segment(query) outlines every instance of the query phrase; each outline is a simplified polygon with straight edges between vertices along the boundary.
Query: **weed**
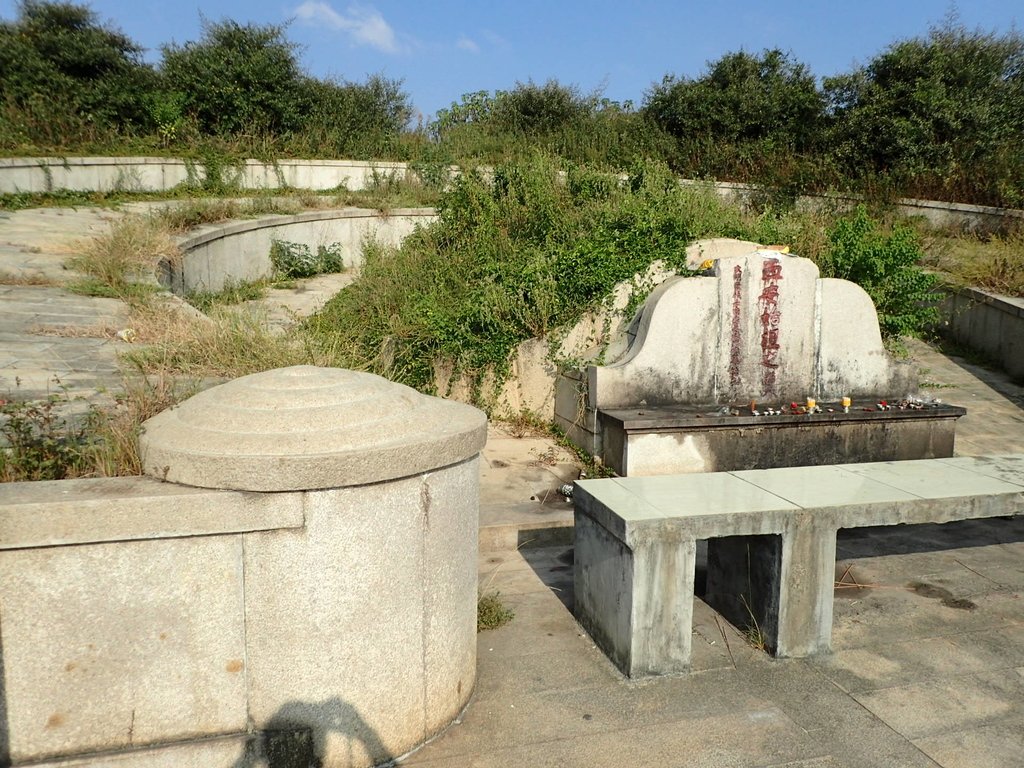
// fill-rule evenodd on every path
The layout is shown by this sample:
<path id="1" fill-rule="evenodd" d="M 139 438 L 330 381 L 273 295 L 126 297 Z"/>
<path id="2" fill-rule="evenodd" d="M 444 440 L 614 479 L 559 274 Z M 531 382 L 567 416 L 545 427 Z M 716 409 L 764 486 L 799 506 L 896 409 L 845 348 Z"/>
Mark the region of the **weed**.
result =
<path id="1" fill-rule="evenodd" d="M 751 646 L 757 650 L 764 651 L 767 649 L 767 640 L 747 599 L 747 596 L 741 594 L 740 597 L 741 602 L 749 617 L 749 621 L 742 631 L 743 635 Z"/>
<path id="2" fill-rule="evenodd" d="M 87 430 L 92 436 L 87 453 L 93 473 L 100 476 L 131 476 L 143 474 L 143 466 L 137 441 L 145 421 L 195 393 L 199 385 L 193 381 L 184 381 L 164 376 L 125 378 L 120 394 L 116 395 L 114 407 L 94 408 L 89 413 Z"/>
<path id="3" fill-rule="evenodd" d="M 35 286 L 53 286 L 58 284 L 56 281 L 39 272 L 26 273 L 20 272 L 16 273 L 5 270 L 0 270 L 0 285 Z"/>
<path id="4" fill-rule="evenodd" d="M 265 280 L 247 281 L 234 281 L 228 280 L 220 291 L 211 292 L 203 291 L 193 291 L 185 296 L 186 301 L 204 313 L 209 313 L 213 307 L 220 306 L 235 305 L 264 298 L 267 294 L 269 282 Z"/>
<path id="5" fill-rule="evenodd" d="M 478 597 L 477 610 L 477 631 L 479 632 L 496 629 L 510 622 L 514 617 L 514 612 L 503 603 L 498 591 L 483 593 Z"/>
<path id="6" fill-rule="evenodd" d="M 184 203 L 166 206 L 160 210 L 157 216 L 170 232 L 181 234 L 203 224 L 220 222 L 241 217 L 241 208 L 237 200 L 218 200 L 196 199 Z"/>
<path id="7" fill-rule="evenodd" d="M 977 287 L 994 293 L 1017 297 L 1024 297 L 1024 229 L 1004 236 L 994 236 L 987 238 L 965 235 L 947 239 L 943 242 L 937 242 L 924 263 L 949 275 L 954 283 Z"/>
<path id="8" fill-rule="evenodd" d="M 300 328 L 282 335 L 268 331 L 264 315 L 259 310 L 245 309 L 240 311 L 227 307 L 213 306 L 208 318 L 194 318 L 182 312 L 169 313 L 167 308 L 146 308 L 132 322 L 142 344 L 134 346 L 121 357 L 144 374 L 170 377 L 184 376 L 191 378 L 232 378 L 256 372 L 300 364 L 324 364 L 324 360 L 307 345 Z"/>
<path id="9" fill-rule="evenodd" d="M 59 394 L 53 394 L 42 400 L 0 401 L 0 436 L 5 444 L 0 450 L 0 482 L 57 480 L 84 475 L 88 465 L 86 451 L 88 442 L 91 438 L 85 426 L 66 419 L 61 413 L 72 400 L 65 389 Z"/>

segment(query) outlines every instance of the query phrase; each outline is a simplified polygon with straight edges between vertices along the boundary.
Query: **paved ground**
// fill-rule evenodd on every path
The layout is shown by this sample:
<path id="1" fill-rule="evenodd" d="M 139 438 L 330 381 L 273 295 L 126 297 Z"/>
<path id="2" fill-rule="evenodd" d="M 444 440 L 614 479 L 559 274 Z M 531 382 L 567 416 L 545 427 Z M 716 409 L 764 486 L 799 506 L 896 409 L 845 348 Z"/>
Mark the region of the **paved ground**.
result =
<path id="1" fill-rule="evenodd" d="M 480 588 L 498 592 L 517 615 L 507 627 L 480 634 L 477 694 L 459 723 L 402 765 L 457 768 L 501 766 L 785 766 L 809 768 L 924 766 L 952 768 L 1024 767 L 1024 518 L 841 532 L 838 546 L 837 583 L 836 596 L 832 655 L 815 660 L 776 660 L 753 648 L 745 637 L 699 600 L 695 604 L 692 674 L 633 683 L 621 676 L 572 619 L 572 550 L 570 545 L 531 547 L 569 537 L 553 535 L 550 526 L 571 525 L 571 505 L 551 501 L 556 489 L 575 469 L 544 441 L 492 429 L 482 479 Z M 1024 452 L 1024 390 L 1002 376 L 943 355 L 924 344 L 912 343 L 910 351 L 925 371 L 930 394 L 969 409 L 958 425 L 957 454 Z"/>
<path id="2" fill-rule="evenodd" d="M 837 587 L 833 654 L 816 660 L 775 660 L 763 654 L 699 600 L 695 608 L 693 673 L 639 683 L 624 680 L 572 619 L 571 507 L 556 489 L 580 473 L 572 457 L 546 439 L 495 426 L 482 460 L 480 587 L 498 591 L 517 615 L 507 627 L 480 635 L 478 683 L 474 697 L 459 723 L 403 763 L 412 766 L 708 766 L 797 766 L 819 768 L 883 766 L 1024 767 L 1024 518 L 893 529 L 870 529 L 840 534 L 837 580 L 854 586 Z M 59 287 L 70 277 L 62 265 L 75 241 L 108 225 L 110 212 L 55 210 L 0 213 L 0 274 L 15 276 L 0 280 L 0 398 L 20 379 L 25 389 L 41 389 L 55 375 L 75 391 L 94 392 L 117 384 L 115 339 L 50 335 L 83 324 L 115 328 L 125 315 L 116 301 L 78 298 Z M 1024 391 L 1003 378 L 915 343 L 911 348 L 936 396 L 970 410 L 958 424 L 957 453 L 972 455 L 1024 451 Z M 320 304 L 336 286 L 327 282 L 269 297 L 278 323 Z M 11 285 L 18 278 L 44 283 Z"/>

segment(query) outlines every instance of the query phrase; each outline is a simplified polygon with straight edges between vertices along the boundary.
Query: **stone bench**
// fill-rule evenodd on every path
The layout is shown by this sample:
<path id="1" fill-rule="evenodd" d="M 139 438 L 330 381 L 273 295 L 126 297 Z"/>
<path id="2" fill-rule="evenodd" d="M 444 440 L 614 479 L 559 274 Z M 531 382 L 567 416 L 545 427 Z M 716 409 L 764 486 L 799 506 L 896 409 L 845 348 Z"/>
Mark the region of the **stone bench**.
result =
<path id="1" fill-rule="evenodd" d="M 575 494 L 575 614 L 597 643 L 626 675 L 634 677 L 675 673 L 689 669 L 697 540 L 708 540 L 707 603 L 739 627 L 756 625 L 769 650 L 780 657 L 803 657 L 830 651 L 837 533 L 841 528 L 928 523 L 1014 515 L 1024 513 L 1024 454 L 787 468 L 711 473 L 587 480 L 577 483 Z"/>

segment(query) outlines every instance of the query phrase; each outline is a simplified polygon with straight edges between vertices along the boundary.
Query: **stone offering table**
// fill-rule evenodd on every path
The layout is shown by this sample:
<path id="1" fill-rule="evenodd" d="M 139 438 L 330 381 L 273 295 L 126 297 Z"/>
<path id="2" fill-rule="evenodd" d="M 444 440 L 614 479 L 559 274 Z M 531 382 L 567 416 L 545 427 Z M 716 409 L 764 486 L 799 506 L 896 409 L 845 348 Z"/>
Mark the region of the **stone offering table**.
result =
<path id="1" fill-rule="evenodd" d="M 753 415 L 748 407 L 726 409 L 728 413 L 692 406 L 661 406 L 599 410 L 598 420 L 603 438 L 603 459 L 619 475 L 653 475 L 684 472 L 708 472 L 868 461 L 886 461 L 953 456 L 956 420 L 967 412 L 963 408 L 940 403 L 882 410 L 877 404 L 859 400 L 845 414 L 841 403 L 822 403 L 820 413 Z"/>

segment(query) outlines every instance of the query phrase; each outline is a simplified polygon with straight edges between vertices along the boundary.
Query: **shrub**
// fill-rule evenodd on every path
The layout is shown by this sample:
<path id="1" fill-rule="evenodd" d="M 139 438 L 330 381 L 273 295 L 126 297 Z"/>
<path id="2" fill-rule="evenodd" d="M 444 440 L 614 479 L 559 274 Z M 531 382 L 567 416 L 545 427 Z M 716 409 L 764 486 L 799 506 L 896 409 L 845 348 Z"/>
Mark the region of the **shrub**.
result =
<path id="1" fill-rule="evenodd" d="M 221 136 L 244 132 L 269 133 L 293 130 L 301 124 L 302 77 L 295 54 L 295 45 L 285 38 L 283 26 L 242 24 L 229 20 L 213 22 L 203 20 L 203 39 L 181 45 L 169 44 L 162 47 L 161 75 L 168 91 L 185 94 L 184 110 L 195 119 L 201 131 Z"/>
<path id="2" fill-rule="evenodd" d="M 52 395 L 43 400 L 0 402 L 0 436 L 7 447 L 0 446 L 0 482 L 58 480 L 82 475 L 87 465 L 86 450 L 87 432 L 83 425 L 67 421 L 60 413 L 61 406 L 70 401 L 66 396 Z"/>
<path id="3" fill-rule="evenodd" d="M 345 268 L 341 244 L 318 245 L 315 254 L 308 245 L 284 241 L 274 240 L 271 245 L 270 260 L 277 274 L 286 278 L 303 278 L 322 274 L 343 272 Z"/>
<path id="4" fill-rule="evenodd" d="M 88 141 L 99 135 L 112 135 L 119 130 L 149 125 L 148 115 L 143 103 L 144 95 L 156 79 L 152 69 L 142 61 L 142 48 L 118 30 L 102 23 L 90 8 L 67 2 L 44 2 L 40 0 L 24 0 L 19 5 L 18 18 L 11 22 L 0 20 L 0 135 L 5 144 L 34 143 L 56 146 Z"/>
<path id="5" fill-rule="evenodd" d="M 471 171 L 462 174 L 440 200 L 437 222 L 412 234 L 396 252 L 374 245 L 365 247 L 360 277 L 326 305 L 309 323 L 314 338 L 335 350 L 338 365 L 367 369 L 429 391 L 434 385 L 435 361 L 445 361 L 459 371 L 481 376 L 489 370 L 502 374 L 517 343 L 573 324 L 605 300 L 618 282 L 630 279 L 659 258 L 685 273 L 684 250 L 694 238 L 708 234 L 738 235 L 745 231 L 739 214 L 702 190 L 682 189 L 665 165 L 651 163 L 635 166 L 630 185 L 620 183 L 618 175 L 570 165 L 562 178 L 560 161 L 537 152 L 525 161 L 498 165 L 489 179 Z"/>
<path id="6" fill-rule="evenodd" d="M 916 231 L 896 224 L 888 234 L 869 216 L 864 206 L 859 206 L 851 216 L 838 219 L 829 234 L 827 248 L 820 264 L 823 276 L 851 280 L 864 288 L 874 302 L 883 336 L 890 337 L 905 335 L 918 336 L 938 320 L 936 304 L 938 297 L 934 291 L 936 277 L 924 271 L 918 265 L 923 255 Z"/>

